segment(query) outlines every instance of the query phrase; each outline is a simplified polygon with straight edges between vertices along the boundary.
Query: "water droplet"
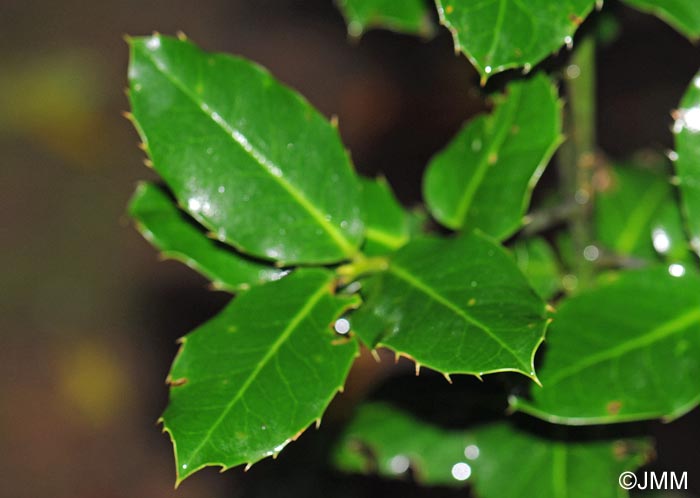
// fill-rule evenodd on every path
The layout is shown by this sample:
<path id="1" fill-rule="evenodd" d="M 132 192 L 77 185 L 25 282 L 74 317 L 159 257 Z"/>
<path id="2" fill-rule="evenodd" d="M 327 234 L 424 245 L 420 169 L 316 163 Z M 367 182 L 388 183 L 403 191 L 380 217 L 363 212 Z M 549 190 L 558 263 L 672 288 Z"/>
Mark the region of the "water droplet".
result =
<path id="1" fill-rule="evenodd" d="M 161 46 L 161 41 L 159 36 L 155 35 L 148 40 L 146 44 L 148 49 L 152 50 L 156 50 L 157 49 Z"/>
<path id="2" fill-rule="evenodd" d="M 188 208 L 190 211 L 197 212 L 201 210 L 202 204 L 200 200 L 196 198 L 190 198 L 188 201 Z"/>
<path id="3" fill-rule="evenodd" d="M 565 71 L 566 77 L 569 79 L 575 79 L 579 77 L 581 72 L 579 66 L 575 64 L 572 64 L 568 65 Z"/>
<path id="4" fill-rule="evenodd" d="M 218 240 L 223 242 L 224 241 L 226 240 L 226 229 L 222 227 L 220 227 L 217 231 L 217 236 Z"/>
<path id="5" fill-rule="evenodd" d="M 599 258 L 600 254 L 600 252 L 598 248 L 594 245 L 589 245 L 584 248 L 583 253 L 584 258 L 588 261 L 595 261 Z"/>
<path id="6" fill-rule="evenodd" d="M 562 285 L 566 291 L 572 291 L 576 289 L 578 285 L 578 279 L 575 275 L 571 274 L 568 274 L 563 277 L 562 278 Z"/>
<path id="7" fill-rule="evenodd" d="M 221 194 L 225 193 L 225 185 L 224 187 L 223 185 L 218 187 L 217 191 Z"/>
<path id="8" fill-rule="evenodd" d="M 389 465 L 391 471 L 397 474 L 401 474 L 407 471 L 410 465 L 410 460 L 404 455 L 396 455 L 390 460 Z"/>
<path id="9" fill-rule="evenodd" d="M 261 427 L 261 431 L 262 429 L 263 431 L 267 429 L 267 426 L 266 425 L 262 425 Z"/>
<path id="10" fill-rule="evenodd" d="M 669 265 L 668 270 L 669 274 L 674 277 L 681 277 L 686 274 L 686 270 L 684 266 L 680 264 L 676 263 Z"/>
<path id="11" fill-rule="evenodd" d="M 523 66 L 523 74 L 528 74 L 532 70 L 532 66 L 531 63 L 525 63 Z"/>
<path id="12" fill-rule="evenodd" d="M 142 89 L 142 85 L 138 83 L 136 83 L 133 88 L 136 92 L 140 92 Z"/>
<path id="13" fill-rule="evenodd" d="M 492 68 L 491 66 L 487 66 L 484 68 L 484 72 L 487 74 L 490 74 L 492 72 Z"/>
<path id="14" fill-rule="evenodd" d="M 290 150 L 292 150 L 294 148 L 294 144 L 292 143 L 288 143 L 287 145 L 287 149 Z"/>
<path id="15" fill-rule="evenodd" d="M 578 189 L 575 193 L 574 198 L 575 196 L 575 200 L 579 205 L 583 205 L 586 204 L 589 200 L 590 196 L 588 192 L 584 189 Z"/>
<path id="16" fill-rule="evenodd" d="M 350 323 L 347 319 L 343 318 L 337 319 L 334 325 L 334 330 L 339 334 L 343 335 L 347 334 L 350 330 Z"/>
<path id="17" fill-rule="evenodd" d="M 187 469 L 188 467 L 188 465 L 186 464 L 182 464 L 182 469 Z"/>
<path id="18" fill-rule="evenodd" d="M 673 133 L 679 133 L 685 129 L 692 133 L 700 133 L 700 105 L 689 109 L 682 109 L 678 111 L 678 116 L 674 123 L 673 128 Z"/>
<path id="19" fill-rule="evenodd" d="M 666 254 L 669 250 L 671 245 L 671 241 L 669 235 L 662 227 L 658 227 L 653 229 L 652 234 L 652 239 L 653 245 L 656 251 L 661 254 Z"/>
<path id="20" fill-rule="evenodd" d="M 206 150 L 206 154 L 208 155 L 212 155 L 214 151 L 215 150 L 211 147 L 208 147 Z"/>
<path id="21" fill-rule="evenodd" d="M 347 220 L 343 220 L 342 222 L 341 220 L 340 227 L 344 229 L 346 229 L 347 228 L 349 224 Z"/>
<path id="22" fill-rule="evenodd" d="M 694 79 L 694 86 L 699 89 L 700 89 L 700 76 L 699 76 Z"/>
<path id="23" fill-rule="evenodd" d="M 679 156 L 677 152 L 672 150 L 668 150 L 670 151 L 667 151 L 666 155 L 668 158 L 670 160 L 674 162 L 678 160 Z"/>
<path id="24" fill-rule="evenodd" d="M 466 446 L 464 453 L 466 458 L 471 459 L 469 460 L 474 460 L 479 457 L 480 451 L 478 446 L 474 444 L 473 444 Z"/>
<path id="25" fill-rule="evenodd" d="M 570 36 L 566 36 L 564 39 L 564 40 L 565 45 L 566 43 L 567 49 L 571 50 L 573 47 L 573 38 Z"/>
<path id="26" fill-rule="evenodd" d="M 473 140 L 471 145 L 472 151 L 477 152 L 481 150 L 482 146 L 482 141 L 478 138 Z"/>
<path id="27" fill-rule="evenodd" d="M 463 481 L 468 479 L 471 476 L 472 470 L 470 465 L 464 462 L 459 462 L 454 464 L 451 471 L 453 478 L 459 481 Z"/>
<path id="28" fill-rule="evenodd" d="M 471 285 L 472 288 L 478 287 L 476 286 L 478 285 L 476 281 L 471 281 L 470 285 Z"/>

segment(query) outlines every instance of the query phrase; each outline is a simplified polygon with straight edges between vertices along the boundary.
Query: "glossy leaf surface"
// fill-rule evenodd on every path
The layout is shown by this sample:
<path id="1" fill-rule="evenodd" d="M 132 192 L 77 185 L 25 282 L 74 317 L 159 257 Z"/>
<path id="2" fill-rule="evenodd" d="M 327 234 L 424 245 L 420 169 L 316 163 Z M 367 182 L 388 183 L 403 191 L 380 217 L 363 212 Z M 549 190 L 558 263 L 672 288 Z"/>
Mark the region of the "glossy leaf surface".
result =
<path id="1" fill-rule="evenodd" d="M 515 0 L 489 0 L 475 1 L 453 0 L 436 0 L 441 22 L 452 32 L 456 50 L 465 54 L 485 80 L 493 74 L 515 67 L 530 68 L 566 44 L 570 45 L 575 31 L 594 6 L 595 0 L 530 0 L 526 2 Z"/>
<path id="2" fill-rule="evenodd" d="M 465 229 L 478 228 L 498 239 L 503 239 L 514 233 L 522 224 L 522 218 L 529 203 L 532 189 L 561 141 L 561 109 L 555 88 L 546 76 L 538 75 L 529 80 L 514 82 L 507 87 L 506 94 L 496 99 L 496 107 L 491 115 L 477 117 L 465 125 L 448 146 L 430 161 L 424 181 L 423 190 L 427 206 L 433 216 L 444 225 L 453 229 Z"/>
<path id="3" fill-rule="evenodd" d="M 418 363 L 447 374 L 460 373 L 481 374 L 502 371 L 515 371 L 534 377 L 532 358 L 543 337 L 545 328 L 544 303 L 533 291 L 509 254 L 489 238 L 479 233 L 469 233 L 454 239 L 415 239 L 400 250 L 391 261 L 388 270 L 374 278 L 366 292 L 367 303 L 351 317 L 353 329 L 368 346 L 384 346 L 412 358 Z"/>
<path id="4" fill-rule="evenodd" d="M 680 107 L 676 112 L 676 118 L 673 128 L 676 138 L 677 157 L 675 164 L 686 222 L 691 240 L 691 245 L 696 253 L 700 254 L 700 72 L 692 81 L 681 102 Z"/>
<path id="5" fill-rule="evenodd" d="M 618 254 L 650 259 L 654 259 L 657 254 L 672 260 L 684 259 L 688 252 L 688 247 L 674 193 L 668 177 L 655 171 L 638 168 L 630 164 L 613 167 L 610 171 L 610 186 L 596 196 L 594 223 L 598 241 L 606 248 Z"/>
<path id="6" fill-rule="evenodd" d="M 551 299 L 561 288 L 561 271 L 554 252 L 545 239 L 541 238 L 533 238 L 516 242 L 513 246 L 512 251 L 518 266 L 523 273 L 527 278 L 535 291 L 545 300 Z"/>
<path id="7" fill-rule="evenodd" d="M 640 10 L 653 14 L 667 22 L 667 23 L 686 36 L 694 39 L 700 37 L 700 11 L 696 0 L 624 0 L 625 3 Z"/>
<path id="8" fill-rule="evenodd" d="M 424 0 L 335 0 L 346 20 L 349 34 L 355 37 L 359 37 L 366 31 L 373 28 L 383 28 L 408 34 L 427 35 L 431 33 L 433 29 L 427 4 Z"/>
<path id="9" fill-rule="evenodd" d="M 620 274 L 596 289 L 569 299 L 562 303 L 547 334 L 547 348 L 538 374 L 543 386 L 531 388 L 531 399 L 517 398 L 512 402 L 519 409 L 552 422 L 570 424 L 598 424 L 658 418 L 674 419 L 692 409 L 700 400 L 700 387 L 697 381 L 700 376 L 700 277 L 675 264 L 665 268 L 655 268 Z"/>
<path id="10" fill-rule="evenodd" d="M 512 498 L 526 496 L 545 498 L 588 498 L 595 496 L 601 498 L 626 496 L 617 483 L 620 472 L 634 470 L 645 462 L 651 450 L 650 444 L 644 440 L 600 440 L 577 442 L 545 438 L 518 428 L 504 421 L 476 427 L 471 430 L 447 430 L 416 419 L 389 405 L 376 402 L 362 406 L 342 436 L 335 454 L 335 465 L 346 472 L 369 474 L 375 473 L 390 478 L 408 479 L 408 469 L 420 484 L 457 486 L 470 484 L 479 498 Z"/>
<path id="11" fill-rule="evenodd" d="M 313 107 L 258 66 L 242 59 L 226 55 L 205 53 L 191 42 L 156 35 L 131 40 L 130 97 L 135 124 L 156 170 L 161 175 L 185 210 L 221 239 L 248 254 L 285 263 L 330 263 L 345 259 L 355 254 L 362 240 L 363 229 L 359 184 L 336 130 Z"/>
<path id="12" fill-rule="evenodd" d="M 365 244 L 362 251 L 369 256 L 387 254 L 400 248 L 408 241 L 410 234 L 410 223 L 408 214 L 398 202 L 390 187 L 384 178 L 370 179 L 361 177 L 361 183 L 363 206 L 366 218 L 365 223 Z"/>
<path id="13" fill-rule="evenodd" d="M 220 465 L 223 469 L 242 464 L 249 464 L 275 454 L 322 415 L 330 400 L 343 385 L 350 366 L 358 350 L 356 340 L 336 335 L 331 328 L 337 317 L 350 307 L 358 306 L 357 299 L 333 296 L 333 274 L 324 270 L 299 270 L 279 281 L 255 287 L 239 296 L 218 315 L 186 337 L 170 373 L 171 392 L 169 405 L 163 416 L 164 428 L 172 435 L 179 481 L 206 465 Z"/>
<path id="14" fill-rule="evenodd" d="M 129 205 L 129 213 L 134 219 L 141 234 L 161 252 L 163 256 L 181 261 L 210 279 L 215 287 L 233 291 L 241 290 L 271 280 L 277 280 L 284 275 L 285 271 L 246 258 L 229 248 L 206 236 L 204 232 L 176 206 L 171 198 L 158 186 L 148 183 L 141 183 L 137 189 Z"/>

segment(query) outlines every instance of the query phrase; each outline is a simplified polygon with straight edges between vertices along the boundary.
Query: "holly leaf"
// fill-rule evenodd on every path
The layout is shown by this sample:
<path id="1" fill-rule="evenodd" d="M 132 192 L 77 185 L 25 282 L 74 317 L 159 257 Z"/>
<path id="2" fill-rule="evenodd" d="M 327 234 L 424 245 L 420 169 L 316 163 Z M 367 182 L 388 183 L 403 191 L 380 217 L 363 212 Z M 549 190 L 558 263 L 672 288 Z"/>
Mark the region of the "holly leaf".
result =
<path id="1" fill-rule="evenodd" d="M 456 52 L 463 52 L 482 76 L 484 82 L 492 75 L 510 68 L 521 67 L 527 70 L 564 45 L 572 45 L 575 31 L 595 5 L 595 0 L 532 0 L 525 2 L 517 0 L 484 0 L 480 1 L 436 0 L 440 20 L 452 33 Z"/>
<path id="2" fill-rule="evenodd" d="M 676 143 L 676 157 L 674 162 L 680 191 L 683 209 L 692 247 L 695 252 L 700 255 L 700 73 L 698 73 L 691 83 L 680 103 L 680 107 L 675 113 L 676 117 L 673 127 Z"/>
<path id="3" fill-rule="evenodd" d="M 535 294 L 509 254 L 494 241 L 480 233 L 467 233 L 456 239 L 415 239 L 399 250 L 390 262 L 388 269 L 367 283 L 365 294 L 368 302 L 350 318 L 354 332 L 370 347 L 384 346 L 412 359 L 417 363 L 447 374 L 455 373 L 482 374 L 505 371 L 516 371 L 535 379 L 533 356 L 544 335 L 546 323 L 544 302 Z"/>
<path id="4" fill-rule="evenodd" d="M 511 400 L 515 408 L 551 422 L 574 425 L 611 423 L 660 418 L 671 420 L 684 414 L 700 403 L 700 388 L 696 380 L 700 374 L 700 277 L 677 263 L 665 268 L 652 268 L 638 271 L 621 273 L 599 287 L 563 301 L 547 334 L 547 346 L 543 364 L 537 371 L 543 387 L 531 389 L 530 398 L 516 397 Z"/>
<path id="5" fill-rule="evenodd" d="M 156 35 L 151 37 L 130 39 L 131 57 L 129 70 L 130 98 L 134 123 L 156 170 L 174 193 L 182 208 L 219 238 L 244 253 L 286 264 L 305 263 L 332 263 L 354 256 L 362 240 L 363 230 L 359 184 L 336 129 L 299 95 L 279 83 L 264 69 L 246 60 L 227 55 L 206 53 L 188 41 Z"/>
<path id="6" fill-rule="evenodd" d="M 375 179 L 361 178 L 361 183 L 363 207 L 366 216 L 365 227 L 365 244 L 362 251 L 368 256 L 383 255 L 395 251 L 404 245 L 408 241 L 410 234 L 410 226 L 409 215 L 398 202 L 386 180 L 380 177 Z"/>
<path id="7" fill-rule="evenodd" d="M 561 270 L 553 250 L 544 238 L 539 237 L 531 239 L 521 240 L 513 244 L 512 251 L 518 267 L 527 278 L 533 288 L 543 299 L 548 300 L 555 296 L 561 289 Z"/>
<path id="8" fill-rule="evenodd" d="M 348 309 L 359 304 L 356 298 L 333 295 L 334 274 L 322 269 L 300 269 L 279 281 L 252 288 L 239 296 L 218 315 L 182 339 L 182 347 L 172 367 L 169 377 L 171 388 L 169 405 L 162 418 L 164 427 L 173 440 L 179 482 L 205 466 L 218 465 L 225 469 L 241 464 L 252 464 L 268 456 L 273 456 L 321 416 L 334 395 L 342 386 L 358 349 L 355 339 L 337 336 L 331 328 L 335 320 Z"/>
<path id="9" fill-rule="evenodd" d="M 374 28 L 383 28 L 402 33 L 419 35 L 427 37 L 432 34 L 434 29 L 428 8 L 424 0 L 335 0 L 346 21 L 348 32 L 352 37 L 359 37 L 368 30 Z"/>
<path id="10" fill-rule="evenodd" d="M 503 421 L 477 426 L 470 430 L 448 430 L 417 419 L 385 403 L 376 402 L 363 405 L 342 435 L 334 453 L 334 465 L 345 472 L 380 475 L 388 478 L 407 479 L 410 471 L 416 482 L 426 485 L 461 486 L 469 484 L 480 498 L 496 498 L 520 496 L 588 498 L 592 496 L 616 498 L 626 496 L 618 485 L 619 473 L 634 470 L 646 462 L 652 451 L 650 441 L 642 439 L 592 439 L 580 441 L 545 437 Z"/>
<path id="11" fill-rule="evenodd" d="M 280 279 L 286 271 L 247 258 L 207 236 L 194 221 L 182 212 L 163 189 L 151 183 L 140 183 L 129 204 L 129 214 L 136 222 L 138 230 L 150 243 L 160 250 L 163 257 L 181 261 L 211 280 L 214 287 L 235 292 L 267 281 Z"/>
<path id="12" fill-rule="evenodd" d="M 522 218 L 529 204 L 532 190 L 562 139 L 561 106 L 555 88 L 546 76 L 540 74 L 528 80 L 514 82 L 507 86 L 505 95 L 497 97 L 495 109 L 491 115 L 477 117 L 465 125 L 447 147 L 431 160 L 425 175 L 423 190 L 428 209 L 440 223 L 454 230 L 478 228 L 501 241 L 511 235 L 522 225 Z"/>
<path id="13" fill-rule="evenodd" d="M 685 260 L 689 253 L 680 214 L 672 187 L 667 176 L 651 169 L 642 169 L 631 164 L 615 166 L 609 170 L 609 186 L 596 196 L 594 219 L 598 242 L 618 254 L 654 260 L 659 255 L 671 260 Z"/>
<path id="14" fill-rule="evenodd" d="M 624 0 L 625 3 L 639 10 L 655 15 L 666 22 L 682 34 L 692 39 L 697 39 L 700 35 L 700 12 L 696 0 Z"/>

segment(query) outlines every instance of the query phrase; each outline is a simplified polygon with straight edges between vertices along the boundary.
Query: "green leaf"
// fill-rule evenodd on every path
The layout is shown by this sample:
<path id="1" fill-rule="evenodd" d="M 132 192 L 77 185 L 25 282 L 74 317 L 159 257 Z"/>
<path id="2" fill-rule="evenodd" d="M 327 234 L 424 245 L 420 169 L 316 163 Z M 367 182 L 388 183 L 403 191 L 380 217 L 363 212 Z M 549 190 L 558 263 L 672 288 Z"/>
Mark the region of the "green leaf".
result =
<path id="1" fill-rule="evenodd" d="M 181 261 L 210 279 L 215 287 L 232 291 L 242 290 L 267 281 L 279 279 L 285 274 L 284 270 L 265 265 L 246 258 L 229 248 L 206 236 L 183 212 L 178 209 L 168 195 L 158 186 L 148 183 L 140 183 L 129 204 L 129 214 L 136 222 L 138 229 L 144 237 L 162 252 L 163 256 Z"/>
<path id="2" fill-rule="evenodd" d="M 246 60 L 225 55 L 205 53 L 188 41 L 155 35 L 131 40 L 130 97 L 135 125 L 157 172 L 162 176 L 184 209 L 209 230 L 242 252 L 283 263 L 332 263 L 351 257 L 356 253 L 363 236 L 359 184 L 336 130 L 312 106 L 291 90 L 277 82 L 268 72 Z"/>
<path id="3" fill-rule="evenodd" d="M 359 37 L 366 31 L 373 28 L 383 28 L 398 32 L 425 36 L 429 36 L 433 31 L 433 26 L 427 6 L 424 0 L 336 0 L 338 7 L 342 12 L 347 24 L 349 34 L 354 37 Z"/>
<path id="4" fill-rule="evenodd" d="M 611 168 L 609 172 L 610 186 L 598 194 L 596 198 L 594 222 L 598 241 L 607 248 L 619 254 L 654 260 L 658 254 L 672 260 L 682 260 L 688 255 L 688 248 L 683 231 L 681 216 L 668 178 L 664 175 L 648 169 L 641 169 L 630 164 Z"/>
<path id="5" fill-rule="evenodd" d="M 693 250 L 700 255 L 700 73 L 698 73 L 691 83 L 683 98 L 677 111 L 673 130 L 676 135 L 676 157 L 675 164 L 682 201 L 682 205 Z"/>
<path id="6" fill-rule="evenodd" d="M 322 415 L 333 396 L 342 386 L 358 349 L 356 340 L 337 336 L 331 329 L 332 323 L 347 309 L 359 305 L 356 299 L 333 295 L 334 277 L 330 271 L 316 269 L 302 269 L 281 280 L 253 288 L 238 297 L 216 317 L 185 337 L 169 377 L 171 385 L 170 403 L 163 417 L 164 429 L 170 433 L 175 448 L 178 482 L 206 465 L 219 465 L 224 469 L 244 463 L 250 464 L 277 453 Z"/>
<path id="7" fill-rule="evenodd" d="M 625 3 L 642 11 L 650 13 L 659 17 L 681 33 L 690 38 L 697 39 L 700 35 L 700 11 L 696 0 L 624 0 Z"/>
<path id="8" fill-rule="evenodd" d="M 540 237 L 518 241 L 514 244 L 512 249 L 517 265 L 530 282 L 532 286 L 542 298 L 546 300 L 550 299 L 561 290 L 561 271 L 554 252 L 545 239 Z"/>
<path id="9" fill-rule="evenodd" d="M 466 229 L 477 228 L 501 240 L 513 234 L 522 224 L 522 219 L 530 200 L 532 189 L 561 141 L 561 106 L 555 88 L 546 76 L 540 74 L 528 80 L 513 82 L 507 87 L 506 95 L 496 99 L 496 106 L 492 115 L 476 117 L 463 128 L 444 150 L 431 160 L 426 173 L 423 188 L 425 200 L 432 215 L 445 226 L 454 229 Z"/>
<path id="10" fill-rule="evenodd" d="M 551 422 L 577 425 L 621 422 L 658 418 L 673 419 L 686 413 L 700 402 L 700 387 L 696 381 L 700 376 L 700 278 L 680 265 L 674 264 L 666 268 L 655 268 L 619 274 L 609 283 L 564 301 L 556 315 L 548 333 L 543 365 L 537 371 L 543 387 L 531 389 L 531 399 L 515 398 L 511 401 L 516 408 Z"/>
<path id="11" fill-rule="evenodd" d="M 502 421 L 476 427 L 471 430 L 447 430 L 416 419 L 385 403 L 364 404 L 343 434 L 334 454 L 334 460 L 337 467 L 347 472 L 367 474 L 375 473 L 386 477 L 406 479 L 409 466 L 415 479 L 421 484 L 457 486 L 471 484 L 479 498 L 498 498 L 522 496 L 545 498 L 588 498 L 595 496 L 600 498 L 625 496 L 617 483 L 620 472 L 633 470 L 645 463 L 652 451 L 651 444 L 642 439 L 572 441 L 552 439 L 534 434 Z"/>
<path id="12" fill-rule="evenodd" d="M 404 245 L 408 241 L 410 234 L 409 215 L 398 202 L 385 179 L 380 177 L 376 179 L 361 178 L 363 206 L 366 218 L 365 223 L 365 244 L 362 251 L 368 256 L 383 255 L 395 251 Z"/>
<path id="13" fill-rule="evenodd" d="M 494 241 L 480 233 L 467 233 L 455 239 L 415 239 L 396 253 L 386 272 L 379 274 L 368 283 L 366 304 L 350 317 L 354 330 L 369 347 L 385 346 L 422 364 L 445 374 L 464 373 L 479 375 L 503 371 L 516 371 L 535 379 L 533 356 L 543 337 L 546 324 L 543 301 L 533 291 L 509 254 Z"/>
<path id="14" fill-rule="evenodd" d="M 515 67 L 529 69 L 565 44 L 571 45 L 575 31 L 594 6 L 595 0 L 530 0 L 526 2 L 515 0 L 486 0 L 480 1 L 436 0 L 441 23 L 453 33 L 455 49 L 464 53 L 482 76 L 484 81 L 493 74 Z"/>

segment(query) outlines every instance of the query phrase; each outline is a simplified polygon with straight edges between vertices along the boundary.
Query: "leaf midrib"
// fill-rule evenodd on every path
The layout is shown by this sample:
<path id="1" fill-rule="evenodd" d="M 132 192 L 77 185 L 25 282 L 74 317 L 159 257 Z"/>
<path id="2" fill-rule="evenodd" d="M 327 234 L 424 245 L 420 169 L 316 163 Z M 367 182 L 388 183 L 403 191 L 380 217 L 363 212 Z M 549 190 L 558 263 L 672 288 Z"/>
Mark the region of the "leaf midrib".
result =
<path id="1" fill-rule="evenodd" d="M 237 393 L 226 406 L 222 413 L 212 425 L 205 435 L 200 443 L 193 451 L 190 455 L 189 461 L 193 461 L 205 445 L 211 438 L 213 434 L 218 427 L 228 415 L 233 408 L 241 399 L 250 386 L 270 360 L 274 357 L 281 347 L 289 338 L 304 318 L 309 314 L 324 295 L 328 293 L 328 287 L 329 279 L 324 279 L 320 286 L 309 298 L 304 306 L 294 315 L 278 338 L 270 347 L 268 351 L 259 362 L 247 378 Z"/>
<path id="2" fill-rule="evenodd" d="M 509 352 L 520 366 L 524 367 L 524 372 L 530 373 L 530 367 L 521 360 L 511 347 L 496 335 L 485 325 L 475 318 L 468 314 L 456 304 L 433 288 L 412 274 L 407 270 L 391 262 L 388 272 L 405 281 L 432 299 L 459 316 L 465 321 L 471 324 L 483 332 L 505 350 Z"/>
<path id="3" fill-rule="evenodd" d="M 666 321 L 646 334 L 642 335 L 590 356 L 580 361 L 560 370 L 548 380 L 545 380 L 544 385 L 549 388 L 567 378 L 585 369 L 608 360 L 625 354 L 652 344 L 684 330 L 688 327 L 695 323 L 700 322 L 700 309 L 691 309 L 691 310 L 671 320 Z"/>
<path id="4" fill-rule="evenodd" d="M 505 102 L 501 103 L 499 109 L 488 117 L 482 126 L 486 127 L 493 123 L 497 117 L 501 118 L 496 124 L 500 124 L 493 133 L 491 143 L 483 152 L 477 164 L 474 174 L 470 179 L 464 192 L 460 199 L 455 213 L 455 217 L 453 222 L 455 226 L 459 227 L 463 226 L 473 199 L 477 191 L 482 184 L 489 168 L 496 165 L 489 164 L 490 157 L 497 151 L 501 149 L 507 135 L 507 131 L 511 126 L 518 109 L 520 108 L 522 93 L 520 87 L 513 87 Z M 498 112 L 504 109 L 506 111 L 503 117 L 498 116 Z M 498 163 L 498 157 L 495 162 Z"/>
<path id="5" fill-rule="evenodd" d="M 151 62 L 154 68 L 164 76 L 179 90 L 194 103 L 196 107 L 215 123 L 222 131 L 245 151 L 270 177 L 274 181 L 296 201 L 323 229 L 337 246 L 341 249 L 342 253 L 349 257 L 355 254 L 357 248 L 347 240 L 305 196 L 305 195 L 283 177 L 273 172 L 283 170 L 250 143 L 242 133 L 217 113 L 220 119 L 215 119 L 213 115 L 215 113 L 204 101 L 200 101 L 195 94 L 188 89 L 186 85 L 155 60 L 150 51 L 141 49 L 141 53 Z"/>

